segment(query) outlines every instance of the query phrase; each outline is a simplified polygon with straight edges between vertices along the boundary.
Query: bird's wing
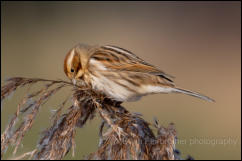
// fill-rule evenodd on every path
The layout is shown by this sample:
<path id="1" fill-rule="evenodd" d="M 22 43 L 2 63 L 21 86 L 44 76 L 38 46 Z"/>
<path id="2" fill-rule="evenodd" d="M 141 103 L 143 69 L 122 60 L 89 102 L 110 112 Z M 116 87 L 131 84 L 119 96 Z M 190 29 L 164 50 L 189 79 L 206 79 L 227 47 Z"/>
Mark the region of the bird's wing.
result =
<path id="1" fill-rule="evenodd" d="M 90 57 L 96 60 L 101 61 L 103 65 L 109 69 L 119 71 L 126 71 L 137 72 L 146 73 L 159 76 L 164 79 L 168 80 L 169 82 L 173 82 L 173 80 L 172 80 L 174 77 L 168 74 L 167 74 L 153 66 L 149 64 L 131 52 L 125 49 L 116 46 L 106 45 L 107 46 L 102 46 Z"/>

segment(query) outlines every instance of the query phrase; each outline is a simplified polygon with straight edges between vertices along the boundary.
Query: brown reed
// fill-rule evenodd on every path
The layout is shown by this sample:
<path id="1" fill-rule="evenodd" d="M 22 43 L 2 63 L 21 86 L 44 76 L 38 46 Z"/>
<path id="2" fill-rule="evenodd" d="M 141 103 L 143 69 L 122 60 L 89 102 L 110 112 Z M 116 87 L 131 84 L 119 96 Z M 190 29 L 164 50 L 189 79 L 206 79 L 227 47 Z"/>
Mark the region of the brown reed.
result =
<path id="1" fill-rule="evenodd" d="M 39 90 L 25 96 L 19 104 L 13 117 L 3 133 L 1 135 L 1 156 L 2 158 L 10 144 L 14 147 L 13 155 L 15 154 L 25 135 L 31 128 L 39 111 L 41 106 L 47 102 L 49 98 L 58 92 L 64 87 L 68 86 L 72 88 L 72 96 L 71 98 L 72 104 L 68 109 L 68 113 L 63 113 L 63 108 L 70 99 L 68 98 L 62 102 L 52 117 L 52 125 L 42 133 L 42 136 L 36 148 L 17 157 L 12 158 L 17 160 L 29 157 L 29 159 L 62 159 L 72 148 L 73 156 L 75 149 L 75 143 L 74 139 L 77 127 L 80 128 L 84 126 L 87 121 L 93 119 L 97 112 L 102 119 L 99 134 L 100 139 L 97 151 L 86 156 L 86 159 L 110 159 L 114 160 L 119 159 L 138 159 L 165 160 L 182 159 L 179 154 L 179 151 L 175 149 L 176 135 L 174 124 L 170 124 L 167 128 L 159 125 L 156 119 L 153 125 L 145 121 L 140 114 L 135 113 L 131 113 L 124 108 L 121 103 L 109 99 L 102 94 L 87 87 L 74 86 L 72 83 L 59 80 L 50 80 L 35 78 L 29 78 L 15 77 L 7 80 L 4 86 L 1 87 L 1 102 L 19 87 L 30 86 L 39 82 L 45 82 L 45 86 Z M 23 117 L 23 120 L 17 127 L 16 124 L 20 117 Z M 156 135 L 152 132 L 151 125 L 157 133 Z M 187 159 L 193 159 L 191 157 Z"/>

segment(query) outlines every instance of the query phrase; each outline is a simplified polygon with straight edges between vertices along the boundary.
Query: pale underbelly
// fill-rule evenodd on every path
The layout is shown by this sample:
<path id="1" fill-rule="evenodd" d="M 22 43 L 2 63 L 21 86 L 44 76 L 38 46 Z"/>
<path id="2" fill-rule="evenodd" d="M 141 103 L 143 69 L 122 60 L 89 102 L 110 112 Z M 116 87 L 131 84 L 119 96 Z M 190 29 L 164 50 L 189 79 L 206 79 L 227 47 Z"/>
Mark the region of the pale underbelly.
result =
<path id="1" fill-rule="evenodd" d="M 126 86 L 131 86 L 127 84 L 124 87 L 123 85 L 118 84 L 113 81 L 110 80 L 103 76 L 98 78 L 94 76 L 92 76 L 91 79 L 92 88 L 95 90 L 99 91 L 103 93 L 108 97 L 114 100 L 123 102 L 130 101 L 134 101 L 138 100 L 141 96 L 141 95 L 132 90 L 132 92 L 129 88 L 125 87 Z"/>
<path id="2" fill-rule="evenodd" d="M 112 80 L 100 75 L 98 77 L 94 76 L 91 76 L 91 80 L 92 88 L 103 93 L 108 97 L 114 100 L 124 102 L 136 101 L 140 99 L 143 95 L 144 96 L 148 94 L 161 93 L 170 93 L 172 90 L 172 88 L 166 88 L 158 86 L 147 85 L 143 85 L 138 87 L 133 85 L 129 83 L 124 80 L 112 81 Z"/>

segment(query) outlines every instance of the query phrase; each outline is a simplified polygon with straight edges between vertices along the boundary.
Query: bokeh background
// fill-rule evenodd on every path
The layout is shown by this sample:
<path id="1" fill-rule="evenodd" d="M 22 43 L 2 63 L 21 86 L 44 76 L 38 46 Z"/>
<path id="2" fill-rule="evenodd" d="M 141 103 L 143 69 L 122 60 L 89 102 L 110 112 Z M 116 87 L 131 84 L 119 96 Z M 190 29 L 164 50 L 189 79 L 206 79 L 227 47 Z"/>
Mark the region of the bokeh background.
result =
<path id="1" fill-rule="evenodd" d="M 186 95 L 174 94 L 153 95 L 145 97 L 138 102 L 124 103 L 128 110 L 142 113 L 145 119 L 152 122 L 154 115 L 162 125 L 167 125 L 171 122 L 175 123 L 179 140 L 177 148 L 182 152 L 183 156 L 190 155 L 197 159 L 241 159 L 241 2 L 1 2 L 1 82 L 12 76 L 37 77 L 52 79 L 67 79 L 63 71 L 63 62 L 65 55 L 69 49 L 79 42 L 95 45 L 113 44 L 130 50 L 148 62 L 176 77 L 175 81 L 178 86 L 203 93 L 215 99 L 217 103 L 210 103 Z M 19 150 L 18 155 L 34 148 L 40 138 L 39 134 L 50 125 L 51 110 L 61 103 L 61 99 L 69 92 L 65 91 L 54 96 L 42 109 L 32 129 L 26 136 L 23 143 L 23 147 Z M 98 127 L 101 120 L 95 119 L 87 124 L 84 128 L 77 130 L 76 141 L 77 145 L 75 158 L 68 154 L 64 159 L 82 159 L 86 155 L 96 150 L 98 143 Z M 2 102 L 1 121 L 1 132 L 5 129 L 6 125 L 16 109 L 17 105 L 24 93 L 24 90 L 18 90 L 11 98 Z M 3 158 L 10 158 L 10 152 Z"/>

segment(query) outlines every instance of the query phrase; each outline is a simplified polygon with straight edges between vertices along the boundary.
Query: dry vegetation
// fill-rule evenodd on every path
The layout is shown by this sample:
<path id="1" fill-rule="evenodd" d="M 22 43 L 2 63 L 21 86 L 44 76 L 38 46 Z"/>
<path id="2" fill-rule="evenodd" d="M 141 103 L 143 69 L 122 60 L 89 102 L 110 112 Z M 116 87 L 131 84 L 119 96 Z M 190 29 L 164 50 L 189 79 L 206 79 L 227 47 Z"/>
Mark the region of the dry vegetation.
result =
<path id="1" fill-rule="evenodd" d="M 14 147 L 13 153 L 14 159 L 61 159 L 72 149 L 73 156 L 75 149 L 75 139 L 76 128 L 80 128 L 84 126 L 87 121 L 94 118 L 95 114 L 99 114 L 103 121 L 100 126 L 99 135 L 99 141 L 98 150 L 86 156 L 86 159 L 156 159 L 181 159 L 179 152 L 175 149 L 176 133 L 173 123 L 166 128 L 159 125 L 156 119 L 153 125 L 145 121 L 140 114 L 131 113 L 121 106 L 121 102 L 115 102 L 107 98 L 103 95 L 92 90 L 86 87 L 73 86 L 71 83 L 60 80 L 30 79 L 19 77 L 15 77 L 7 80 L 4 86 L 1 87 L 1 101 L 11 94 L 19 87 L 27 86 L 31 87 L 35 83 L 40 82 L 44 83 L 44 87 L 39 90 L 32 93 L 27 93 L 26 95 L 18 105 L 17 110 L 5 130 L 1 135 L 1 158 L 5 153 L 9 145 Z M 61 89 L 68 86 L 74 91 L 71 98 L 72 104 L 68 109 L 67 113 L 62 113 L 66 104 L 70 99 L 63 100 L 58 110 L 56 110 L 51 119 L 51 124 L 49 128 L 45 130 L 36 148 L 17 157 L 14 155 L 17 151 L 26 133 L 30 130 L 41 107 L 52 96 Z M 18 120 L 23 121 L 17 124 Z M 18 118 L 23 116 L 23 120 Z M 151 125 L 154 129 L 152 132 Z M 156 134 L 152 133 L 156 130 Z"/>

